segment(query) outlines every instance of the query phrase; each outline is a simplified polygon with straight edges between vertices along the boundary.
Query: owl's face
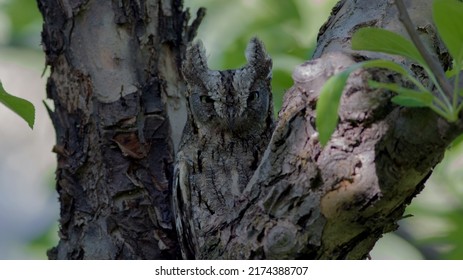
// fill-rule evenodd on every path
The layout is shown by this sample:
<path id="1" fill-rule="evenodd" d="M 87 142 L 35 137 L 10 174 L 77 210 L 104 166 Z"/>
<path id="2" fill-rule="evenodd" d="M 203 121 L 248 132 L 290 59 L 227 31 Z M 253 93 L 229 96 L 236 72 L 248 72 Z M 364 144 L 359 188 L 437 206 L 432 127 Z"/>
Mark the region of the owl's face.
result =
<path id="1" fill-rule="evenodd" d="M 189 85 L 190 94 L 188 98 L 191 112 L 196 123 L 210 130 L 223 130 L 233 132 L 236 134 L 246 133 L 253 129 L 259 129 L 260 124 L 264 123 L 269 108 L 270 98 L 270 83 L 269 79 L 255 79 L 248 69 L 241 69 L 239 70 L 213 71 L 215 75 L 211 76 L 211 80 L 207 83 L 197 82 Z"/>
<path id="2" fill-rule="evenodd" d="M 238 136 L 253 133 L 260 133 L 265 127 L 266 119 L 272 117 L 271 98 L 271 60 L 263 48 L 262 44 L 256 38 L 249 43 L 246 53 L 248 64 L 239 69 L 233 70 L 218 71 L 208 69 L 203 48 L 200 43 L 192 46 L 187 50 L 187 58 L 183 66 L 183 73 L 188 86 L 188 100 L 190 115 L 197 127 L 205 133 L 231 133 Z"/>

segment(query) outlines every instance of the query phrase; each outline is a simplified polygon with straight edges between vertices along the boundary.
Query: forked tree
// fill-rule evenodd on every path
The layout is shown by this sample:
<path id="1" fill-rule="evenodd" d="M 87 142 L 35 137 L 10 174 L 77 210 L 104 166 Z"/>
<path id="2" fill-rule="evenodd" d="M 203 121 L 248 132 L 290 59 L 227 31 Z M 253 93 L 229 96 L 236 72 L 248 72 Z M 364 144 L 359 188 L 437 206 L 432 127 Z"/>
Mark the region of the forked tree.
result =
<path id="1" fill-rule="evenodd" d="M 49 110 L 56 132 L 54 151 L 57 155 L 56 185 L 61 206 L 59 244 L 47 253 L 50 259 L 175 259 L 181 257 L 172 216 L 170 186 L 176 149 L 186 120 L 185 83 L 180 71 L 187 47 L 194 39 L 204 13 L 201 9 L 193 19 L 180 0 L 104 1 L 92 0 L 37 0 L 44 22 L 42 36 L 47 65 L 52 70 L 47 85 L 47 97 L 53 100 L 54 108 Z M 312 59 L 297 67 L 293 72 L 294 85 L 286 93 L 273 135 L 259 166 L 246 188 L 246 202 L 238 208 L 238 218 L 220 226 L 229 232 L 228 239 L 206 243 L 205 258 L 244 259 L 364 259 L 382 235 L 396 229 L 406 207 L 423 188 L 435 165 L 442 159 L 447 146 L 463 131 L 462 115 L 456 122 L 449 123 L 430 109 L 402 107 L 391 102 L 392 92 L 369 88 L 367 80 L 372 79 L 404 85 L 408 82 L 401 76 L 383 69 L 361 69 L 351 74 L 341 98 L 337 128 L 326 145 L 321 146 L 316 126 L 315 109 L 321 88 L 329 77 L 357 62 L 386 56 L 371 52 L 352 51 L 350 41 L 352 34 L 361 27 L 376 26 L 407 36 L 393 1 L 342 0 L 335 7 L 319 34 L 316 50 Z M 445 69 L 451 62 L 448 52 L 439 39 L 431 20 L 431 0 L 410 0 L 405 3 L 416 30 Z M 407 67 L 417 79 L 426 83 L 427 77 L 419 66 L 401 57 L 386 57 Z"/>

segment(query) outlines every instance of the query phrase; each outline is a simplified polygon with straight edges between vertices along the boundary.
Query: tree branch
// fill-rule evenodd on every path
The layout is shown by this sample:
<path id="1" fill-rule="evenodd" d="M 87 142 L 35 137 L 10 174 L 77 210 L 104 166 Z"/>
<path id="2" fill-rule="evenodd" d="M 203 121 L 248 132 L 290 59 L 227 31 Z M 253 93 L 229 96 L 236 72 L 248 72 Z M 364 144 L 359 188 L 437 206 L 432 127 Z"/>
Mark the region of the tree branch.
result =
<path id="1" fill-rule="evenodd" d="M 294 86 L 286 92 L 279 120 L 270 143 L 256 172 L 250 181 L 243 196 L 243 204 L 236 207 L 240 217 L 225 225 L 217 225 L 225 234 L 219 239 L 214 236 L 209 241 L 203 258 L 250 259 L 358 259 L 366 258 L 376 242 L 385 233 L 396 229 L 406 207 L 423 188 L 434 167 L 443 157 L 447 146 L 463 129 L 463 123 L 448 123 L 430 110 L 392 106 L 388 93 L 374 92 L 365 83 L 373 75 L 375 79 L 403 84 L 408 82 L 383 70 L 360 70 L 351 75 L 341 100 L 338 127 L 325 147 L 319 146 L 315 120 L 315 107 L 321 87 L 329 77 L 356 63 L 356 52 L 351 56 L 345 53 L 352 53 L 349 39 L 354 30 L 361 26 L 376 24 L 383 28 L 392 29 L 397 26 L 390 15 L 395 6 L 389 1 L 347 0 L 334 12 L 326 25 L 325 33 L 320 34 L 315 59 L 298 66 L 293 73 Z M 421 1 L 418 9 L 413 10 L 426 24 L 432 0 Z M 372 59 L 375 53 L 361 55 L 366 59 Z"/>
<path id="2" fill-rule="evenodd" d="M 187 31 L 187 35 L 186 37 L 188 42 L 190 42 L 196 37 L 197 31 L 202 21 L 206 14 L 206 9 L 202 7 L 197 10 L 197 12 L 196 17 L 190 26 Z"/>
<path id="3" fill-rule="evenodd" d="M 399 19 L 403 24 L 407 32 L 420 53 L 427 64 L 436 77 L 438 83 L 444 92 L 451 100 L 453 95 L 453 88 L 449 81 L 446 77 L 443 69 L 437 59 L 429 53 L 424 45 L 420 39 L 415 29 L 415 26 L 412 22 L 405 6 L 404 2 L 401 0 L 394 0 L 399 13 Z"/>

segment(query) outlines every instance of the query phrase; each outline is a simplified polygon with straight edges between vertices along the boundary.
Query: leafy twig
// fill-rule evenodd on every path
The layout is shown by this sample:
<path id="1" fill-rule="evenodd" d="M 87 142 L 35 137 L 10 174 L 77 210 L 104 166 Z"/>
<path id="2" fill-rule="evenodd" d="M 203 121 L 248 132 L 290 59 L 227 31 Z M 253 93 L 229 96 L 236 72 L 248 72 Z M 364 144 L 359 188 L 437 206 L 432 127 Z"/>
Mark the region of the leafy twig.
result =
<path id="1" fill-rule="evenodd" d="M 399 12 L 399 19 L 403 24 L 408 34 L 430 69 L 434 74 L 436 78 L 438 83 L 446 95 L 451 98 L 453 95 L 453 90 L 452 86 L 447 78 L 446 79 L 445 73 L 440 64 L 426 49 L 426 48 L 420 39 L 410 18 L 406 8 L 402 0 L 395 0 L 395 3 Z"/>

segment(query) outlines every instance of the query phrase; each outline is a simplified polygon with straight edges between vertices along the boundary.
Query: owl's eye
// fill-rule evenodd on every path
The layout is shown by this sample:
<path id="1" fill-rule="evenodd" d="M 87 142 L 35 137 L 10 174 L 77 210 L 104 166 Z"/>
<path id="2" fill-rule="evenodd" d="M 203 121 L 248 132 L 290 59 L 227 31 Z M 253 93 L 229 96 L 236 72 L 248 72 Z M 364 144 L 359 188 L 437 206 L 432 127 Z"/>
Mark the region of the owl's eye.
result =
<path id="1" fill-rule="evenodd" d="M 259 92 L 257 91 L 253 91 L 249 93 L 248 98 L 248 102 L 251 102 L 259 98 Z"/>
<path id="2" fill-rule="evenodd" d="M 213 100 L 210 96 L 206 95 L 202 95 L 201 97 L 200 95 L 200 99 L 201 103 L 206 104 L 210 104 L 214 103 L 214 98 Z"/>

